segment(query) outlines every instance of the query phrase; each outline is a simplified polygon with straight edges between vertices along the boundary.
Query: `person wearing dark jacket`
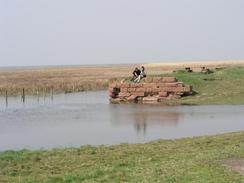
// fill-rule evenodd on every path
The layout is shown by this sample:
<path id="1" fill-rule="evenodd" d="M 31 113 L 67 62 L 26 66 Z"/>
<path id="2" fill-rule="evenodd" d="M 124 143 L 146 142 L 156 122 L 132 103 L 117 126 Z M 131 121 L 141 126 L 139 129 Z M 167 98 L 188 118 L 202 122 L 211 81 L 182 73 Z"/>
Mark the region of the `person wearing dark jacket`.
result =
<path id="1" fill-rule="evenodd" d="M 143 65 L 141 68 L 141 69 L 140 71 L 137 67 L 133 72 L 133 80 L 132 78 L 133 82 L 138 83 L 139 83 L 142 78 L 146 77 L 145 69 Z"/>
<path id="2" fill-rule="evenodd" d="M 141 71 L 136 67 L 134 71 L 133 72 L 133 78 L 137 78 L 141 73 Z"/>

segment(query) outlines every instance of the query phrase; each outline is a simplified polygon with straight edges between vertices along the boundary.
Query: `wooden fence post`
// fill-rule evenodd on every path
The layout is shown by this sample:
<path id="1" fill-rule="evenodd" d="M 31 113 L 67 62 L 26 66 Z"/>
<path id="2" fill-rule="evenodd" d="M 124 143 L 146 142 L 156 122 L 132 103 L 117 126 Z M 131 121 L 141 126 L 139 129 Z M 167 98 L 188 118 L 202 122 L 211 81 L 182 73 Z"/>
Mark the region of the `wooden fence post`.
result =
<path id="1" fill-rule="evenodd" d="M 5 93 L 5 97 L 6 107 L 8 107 L 8 91 L 6 89 Z"/>
<path id="2" fill-rule="evenodd" d="M 25 103 L 25 89 L 23 87 L 22 94 L 22 102 Z"/>

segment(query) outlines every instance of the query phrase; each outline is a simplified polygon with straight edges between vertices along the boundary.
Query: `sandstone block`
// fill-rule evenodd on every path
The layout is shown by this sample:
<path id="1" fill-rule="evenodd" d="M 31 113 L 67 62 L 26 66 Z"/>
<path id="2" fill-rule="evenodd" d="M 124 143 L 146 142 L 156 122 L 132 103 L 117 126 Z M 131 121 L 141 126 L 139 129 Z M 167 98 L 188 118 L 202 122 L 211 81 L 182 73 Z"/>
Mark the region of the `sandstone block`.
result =
<path id="1" fill-rule="evenodd" d="M 178 85 L 178 83 L 177 82 L 174 82 L 170 83 L 165 83 L 164 85 L 167 87 L 177 87 Z"/>
<path id="2" fill-rule="evenodd" d="M 143 87 L 148 88 L 156 88 L 157 86 L 157 84 L 155 83 L 143 83 Z"/>
<path id="3" fill-rule="evenodd" d="M 126 99 L 129 101 L 133 101 L 136 100 L 137 96 L 133 95 L 132 95 Z"/>
<path id="4" fill-rule="evenodd" d="M 130 86 L 132 88 L 138 88 L 143 86 L 143 84 L 141 83 L 131 83 Z"/>
<path id="5" fill-rule="evenodd" d="M 149 97 L 144 97 L 142 101 L 145 102 L 158 102 L 159 98 L 156 96 L 147 96 Z"/>
<path id="6" fill-rule="evenodd" d="M 159 97 L 167 97 L 168 96 L 168 92 L 166 91 L 162 91 L 160 92 L 159 93 Z"/>
<path id="7" fill-rule="evenodd" d="M 146 92 L 152 92 L 153 90 L 153 88 L 146 88 Z"/>
<path id="8" fill-rule="evenodd" d="M 138 97 L 144 97 L 145 96 L 145 92 L 131 92 L 131 95 L 134 95 Z"/>
<path id="9" fill-rule="evenodd" d="M 180 92 L 184 91 L 184 87 L 175 87 L 170 89 L 175 92 Z"/>
<path id="10" fill-rule="evenodd" d="M 181 96 L 173 94 L 170 95 L 166 98 L 170 100 L 177 99 L 181 98 Z"/>
<path id="11" fill-rule="evenodd" d="M 162 82 L 166 83 L 170 83 L 177 82 L 177 79 L 174 77 L 163 77 L 162 80 Z"/>
<path id="12" fill-rule="evenodd" d="M 156 87 L 158 88 L 162 87 L 166 87 L 165 83 L 156 83 Z"/>
<path id="13" fill-rule="evenodd" d="M 168 99 L 168 97 L 159 97 L 158 101 L 161 102 L 167 101 Z"/>
<path id="14" fill-rule="evenodd" d="M 124 92 L 123 93 L 128 91 L 128 88 L 122 88 L 121 87 L 120 92 Z"/>
<path id="15" fill-rule="evenodd" d="M 185 86 L 183 89 L 184 92 L 192 92 L 192 86 Z"/>
<path id="16" fill-rule="evenodd" d="M 145 92 L 146 90 L 146 88 L 142 87 L 138 88 L 137 87 L 135 91 L 138 92 Z"/>
<path id="17" fill-rule="evenodd" d="M 161 92 L 163 90 L 160 88 L 152 88 L 152 92 L 155 93 Z"/>
<path id="18" fill-rule="evenodd" d="M 178 86 L 184 87 L 185 86 L 182 82 L 178 82 Z"/>
<path id="19" fill-rule="evenodd" d="M 156 102 L 171 99 L 177 99 L 184 95 L 192 92 L 192 87 L 190 86 L 186 86 L 182 83 L 177 81 L 175 77 L 149 77 L 147 78 L 143 78 L 142 82 L 140 83 L 115 83 L 113 82 L 109 83 L 109 96 L 111 100 L 112 101 L 116 101 L 122 102 L 131 101 L 154 102 Z"/>
<path id="20" fill-rule="evenodd" d="M 181 96 L 185 95 L 184 94 L 184 92 L 177 92 L 174 94 Z"/>
<path id="21" fill-rule="evenodd" d="M 162 81 L 162 77 L 153 77 L 153 83 L 158 83 Z"/>
<path id="22" fill-rule="evenodd" d="M 126 88 L 130 87 L 130 83 L 123 83 L 121 84 L 120 85 L 121 88 Z"/>
<path id="23" fill-rule="evenodd" d="M 136 90 L 136 88 L 128 88 L 128 90 L 127 88 L 128 92 L 135 92 Z"/>
<path id="24" fill-rule="evenodd" d="M 127 92 L 120 92 L 119 95 L 119 97 L 129 97 L 131 94 Z"/>

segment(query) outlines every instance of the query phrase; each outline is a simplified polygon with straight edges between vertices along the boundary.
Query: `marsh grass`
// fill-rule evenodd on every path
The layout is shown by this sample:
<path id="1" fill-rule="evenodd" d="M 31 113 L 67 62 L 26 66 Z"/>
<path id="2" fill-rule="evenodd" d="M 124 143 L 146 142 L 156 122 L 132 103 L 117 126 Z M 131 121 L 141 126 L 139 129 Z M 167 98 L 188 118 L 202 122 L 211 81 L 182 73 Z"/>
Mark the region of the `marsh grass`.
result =
<path id="1" fill-rule="evenodd" d="M 4 71 L 0 72 L 0 94 L 4 96 L 7 90 L 9 95 L 20 95 L 24 87 L 26 94 L 30 95 L 47 94 L 52 91 L 55 93 L 65 93 L 85 91 L 96 90 L 102 90 L 107 89 L 108 83 L 110 79 L 116 76 L 121 77 L 125 76 L 129 73 L 131 68 L 127 66 L 121 66 L 119 71 L 112 67 L 93 67 L 63 68 L 59 68 L 30 70 Z"/>
<path id="2" fill-rule="evenodd" d="M 98 147 L 86 146 L 79 148 L 56 149 L 47 151 L 9 151 L 0 153 L 0 183 L 15 183 L 42 182 L 49 183 L 94 182 L 151 182 L 180 183 L 201 182 L 206 183 L 210 182 L 219 183 L 240 183 L 244 181 L 244 177 L 237 173 L 232 171 L 221 165 L 222 161 L 229 158 L 237 158 L 244 157 L 244 133 L 240 132 L 208 137 L 199 137 L 176 140 L 159 140 L 144 144 L 125 144 L 113 146 L 100 146 Z"/>

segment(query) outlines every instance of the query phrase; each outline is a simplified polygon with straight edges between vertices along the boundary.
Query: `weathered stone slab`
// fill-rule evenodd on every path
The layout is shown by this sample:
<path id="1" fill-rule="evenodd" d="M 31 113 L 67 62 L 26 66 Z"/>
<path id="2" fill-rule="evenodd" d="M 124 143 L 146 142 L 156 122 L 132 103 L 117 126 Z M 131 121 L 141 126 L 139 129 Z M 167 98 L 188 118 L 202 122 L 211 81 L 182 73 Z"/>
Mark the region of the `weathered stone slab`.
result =
<path id="1" fill-rule="evenodd" d="M 138 97 L 144 97 L 145 96 L 145 92 L 131 92 L 131 95 L 134 95 Z"/>
<path id="2" fill-rule="evenodd" d="M 185 92 L 192 92 L 192 86 L 185 86 L 183 90 Z"/>
<path id="3" fill-rule="evenodd" d="M 138 96 L 132 95 L 126 99 L 129 101 L 134 101 L 137 97 Z"/>
<path id="4" fill-rule="evenodd" d="M 146 88 L 146 92 L 152 92 L 153 90 L 153 88 Z"/>
<path id="5" fill-rule="evenodd" d="M 157 88 L 157 84 L 155 83 L 143 83 L 143 87 L 148 88 Z"/>
<path id="6" fill-rule="evenodd" d="M 129 88 L 130 87 L 130 83 L 122 83 L 120 87 L 123 88 Z"/>
<path id="7" fill-rule="evenodd" d="M 174 77 L 163 77 L 162 80 L 162 82 L 167 83 L 177 82 L 177 79 Z"/>
<path id="8" fill-rule="evenodd" d="M 162 82 L 162 77 L 153 77 L 153 83 L 158 83 Z"/>
<path id="9" fill-rule="evenodd" d="M 128 88 L 128 92 L 135 92 L 136 90 L 136 88 Z"/>
<path id="10" fill-rule="evenodd" d="M 172 82 L 174 83 L 156 83 L 156 86 L 159 87 L 175 87 L 179 86 L 177 82 Z"/>
<path id="11" fill-rule="evenodd" d="M 136 90 L 134 91 L 139 92 L 146 92 L 146 88 L 142 87 L 140 88 L 136 88 Z"/>
<path id="12" fill-rule="evenodd" d="M 128 92 L 120 92 L 119 95 L 119 97 L 128 97 L 132 95 Z"/>
<path id="13" fill-rule="evenodd" d="M 132 88 L 138 88 L 143 86 L 143 84 L 141 83 L 131 83 L 130 86 Z"/>
<path id="14" fill-rule="evenodd" d="M 159 97 L 167 97 L 168 96 L 168 92 L 166 91 L 161 91 L 163 92 L 159 92 Z"/>
<path id="15" fill-rule="evenodd" d="M 125 88 L 121 88 L 120 91 L 121 92 L 123 93 L 128 91 L 128 88 L 126 86 Z"/>
<path id="16" fill-rule="evenodd" d="M 159 98 L 156 96 L 147 96 L 149 97 L 145 97 L 141 100 L 144 102 L 158 102 Z"/>
<path id="17" fill-rule="evenodd" d="M 177 82 L 173 82 L 171 83 L 165 83 L 163 84 L 167 87 L 178 87 L 179 86 Z"/>

